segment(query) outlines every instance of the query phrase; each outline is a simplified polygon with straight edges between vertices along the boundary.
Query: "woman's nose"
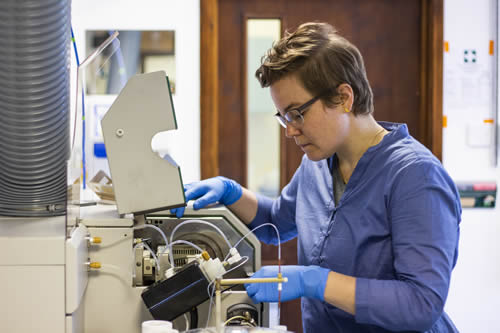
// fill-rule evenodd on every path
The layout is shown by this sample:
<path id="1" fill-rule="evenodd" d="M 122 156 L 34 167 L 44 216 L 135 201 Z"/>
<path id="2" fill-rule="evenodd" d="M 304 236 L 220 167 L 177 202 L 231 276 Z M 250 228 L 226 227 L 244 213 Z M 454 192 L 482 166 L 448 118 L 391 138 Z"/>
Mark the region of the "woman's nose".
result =
<path id="1" fill-rule="evenodd" d="M 287 124 L 287 127 L 285 129 L 285 134 L 287 138 L 291 138 L 295 136 L 299 135 L 300 132 L 301 131 L 292 125 L 291 124 Z"/>

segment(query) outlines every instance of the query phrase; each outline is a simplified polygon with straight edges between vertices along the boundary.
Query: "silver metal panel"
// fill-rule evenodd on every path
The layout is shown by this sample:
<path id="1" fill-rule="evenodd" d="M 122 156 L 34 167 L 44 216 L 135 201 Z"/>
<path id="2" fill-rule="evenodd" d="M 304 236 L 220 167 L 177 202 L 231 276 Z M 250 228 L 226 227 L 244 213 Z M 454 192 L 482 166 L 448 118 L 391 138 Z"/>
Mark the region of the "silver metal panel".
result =
<path id="1" fill-rule="evenodd" d="M 159 210 L 159 209 L 184 205 L 185 201 L 180 169 L 172 160 L 163 159 L 156 153 L 152 151 L 151 140 L 157 133 L 177 128 L 172 100 L 167 77 L 164 71 L 135 75 L 130 79 L 104 117 L 101 123 L 119 214 Z"/>

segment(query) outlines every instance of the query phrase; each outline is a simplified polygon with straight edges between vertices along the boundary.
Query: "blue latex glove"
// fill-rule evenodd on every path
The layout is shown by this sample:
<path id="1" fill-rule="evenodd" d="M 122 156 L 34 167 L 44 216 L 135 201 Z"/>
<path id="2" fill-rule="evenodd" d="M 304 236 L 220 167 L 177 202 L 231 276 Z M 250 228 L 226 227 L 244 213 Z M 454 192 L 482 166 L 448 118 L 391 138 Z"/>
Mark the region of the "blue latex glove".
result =
<path id="1" fill-rule="evenodd" d="M 328 276 L 330 270 L 319 266 L 293 266 L 281 266 L 282 277 L 288 277 L 288 282 L 282 283 L 281 301 L 287 301 L 302 297 L 313 298 L 324 301 L 324 293 Z M 245 284 L 246 291 L 254 303 L 267 302 L 278 302 L 278 283 L 255 283 L 253 284 Z M 260 278 L 277 277 L 278 273 L 278 266 L 264 266 L 251 277 L 254 278 Z"/>
<path id="2" fill-rule="evenodd" d="M 242 194 L 242 186 L 233 180 L 220 176 L 211 178 L 197 182 L 191 183 L 184 186 L 186 201 L 197 199 L 192 206 L 195 210 L 203 208 L 211 204 L 218 202 L 227 206 L 233 204 L 241 198 Z M 170 212 L 179 218 L 183 216 L 185 207 L 181 207 L 179 208 L 171 209 Z"/>

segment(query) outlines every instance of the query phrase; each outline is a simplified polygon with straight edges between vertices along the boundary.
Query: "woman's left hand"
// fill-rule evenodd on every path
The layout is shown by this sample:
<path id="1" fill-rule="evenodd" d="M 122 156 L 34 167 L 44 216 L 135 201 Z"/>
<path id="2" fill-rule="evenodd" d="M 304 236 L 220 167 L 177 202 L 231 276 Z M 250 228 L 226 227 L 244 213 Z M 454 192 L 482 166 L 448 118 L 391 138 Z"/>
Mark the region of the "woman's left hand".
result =
<path id="1" fill-rule="evenodd" d="M 283 278 L 288 278 L 288 282 L 282 283 L 281 301 L 286 301 L 295 299 L 301 297 L 315 298 L 323 301 L 326 282 L 328 278 L 329 270 L 318 266 L 294 266 L 290 265 L 281 267 L 281 271 Z M 250 283 L 245 285 L 247 293 L 254 303 L 267 302 L 278 302 L 278 283 Z M 278 266 L 264 266 L 251 277 L 254 278 L 269 278 L 278 276 Z"/>

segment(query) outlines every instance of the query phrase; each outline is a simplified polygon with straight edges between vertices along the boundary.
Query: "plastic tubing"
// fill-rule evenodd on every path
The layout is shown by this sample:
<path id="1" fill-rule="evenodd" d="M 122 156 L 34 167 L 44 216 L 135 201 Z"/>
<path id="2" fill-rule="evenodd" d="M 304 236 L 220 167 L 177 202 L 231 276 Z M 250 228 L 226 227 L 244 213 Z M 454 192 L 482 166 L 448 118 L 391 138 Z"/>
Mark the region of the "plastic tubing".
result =
<path id="1" fill-rule="evenodd" d="M 207 287 L 207 292 L 209 296 L 209 307 L 206 321 L 205 328 L 207 328 L 209 324 L 209 320 L 211 315 L 212 306 L 213 302 L 213 295 L 215 291 L 215 289 L 214 287 L 211 291 L 210 288 L 213 284 L 213 281 L 209 283 L 209 284 Z"/>
<path id="2" fill-rule="evenodd" d="M 215 224 L 206 221 L 193 219 L 191 220 L 187 220 L 177 225 L 173 230 L 170 237 L 170 241 L 172 242 L 175 232 L 182 226 L 188 224 L 192 224 L 194 223 L 207 225 L 215 229 L 224 239 L 230 248 L 232 247 L 232 246 L 226 236 Z"/>
<path id="3" fill-rule="evenodd" d="M 169 256 L 170 260 L 171 268 L 174 268 L 173 249 L 173 245 L 178 244 L 186 244 L 191 246 L 201 252 L 203 252 L 203 248 L 202 250 L 200 247 L 193 243 L 188 241 L 182 240 L 178 240 L 171 242 L 169 246 Z M 165 251 L 166 247 L 165 247 L 164 251 L 162 253 Z"/>
<path id="4" fill-rule="evenodd" d="M 242 256 L 241 259 L 242 259 L 240 263 L 237 266 L 233 267 L 224 273 L 223 275 L 227 274 L 232 271 L 235 270 L 245 264 L 249 259 L 249 257 L 247 256 Z"/>
<path id="5" fill-rule="evenodd" d="M 256 230 L 260 228 L 265 226 L 269 226 L 273 227 L 276 233 L 278 240 L 278 260 L 281 261 L 281 244 L 279 232 L 277 228 L 274 224 L 270 223 L 265 223 L 256 227 L 248 232 L 241 238 L 237 241 L 233 247 L 236 248 L 245 238 Z M 230 254 L 229 252 L 228 254 L 223 261 L 227 261 L 228 258 Z"/>
<path id="6" fill-rule="evenodd" d="M 149 224 L 145 224 L 143 225 L 134 227 L 134 229 L 142 229 L 148 227 L 153 229 L 159 232 L 162 236 L 165 242 L 165 247 L 161 253 L 158 255 L 162 255 L 165 251 L 169 245 L 167 238 L 165 234 L 159 227 Z"/>
<path id="7" fill-rule="evenodd" d="M 211 281 L 207 287 L 207 292 L 209 296 L 209 305 L 208 314 L 205 327 L 208 327 L 209 321 L 211 314 L 212 307 L 213 301 L 213 296 L 215 289 L 215 287 L 211 292 L 210 290 L 210 286 L 214 284 L 215 279 Z M 243 256 L 241 262 L 236 266 L 225 272 L 223 275 L 227 274 L 232 271 L 240 267 L 246 263 L 249 259 L 249 257 L 247 256 Z"/>
<path id="8" fill-rule="evenodd" d="M 157 268 L 157 272 L 159 273 L 160 271 L 160 265 L 156 255 L 155 254 L 152 250 L 145 242 L 141 242 L 141 243 L 136 244 L 133 249 L 133 261 L 135 264 L 135 252 L 136 248 L 142 245 L 151 253 L 153 257 Z M 134 265 L 133 267 L 132 274 L 133 278 L 135 278 L 136 277 Z"/>
<path id="9" fill-rule="evenodd" d="M 251 230 L 247 233 L 239 240 L 235 243 L 234 248 L 236 248 L 249 234 L 262 227 L 266 226 L 270 226 L 275 230 L 278 240 L 278 275 L 281 276 L 281 244 L 279 232 L 277 228 L 274 224 L 270 223 L 264 223 Z M 281 306 L 281 293 L 282 285 L 280 282 L 278 285 L 278 323 L 280 322 Z M 230 254 L 230 252 L 229 252 L 224 261 L 226 261 Z"/>

